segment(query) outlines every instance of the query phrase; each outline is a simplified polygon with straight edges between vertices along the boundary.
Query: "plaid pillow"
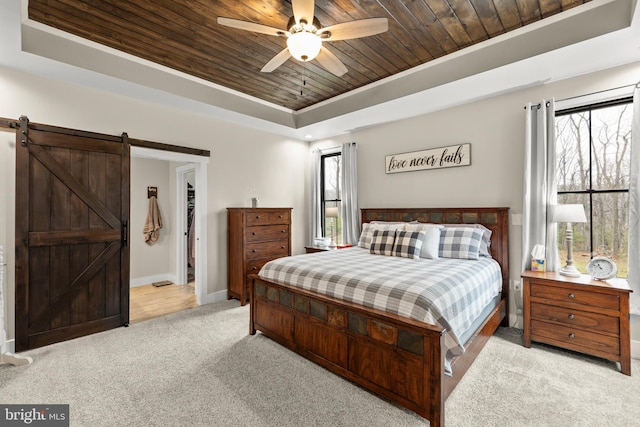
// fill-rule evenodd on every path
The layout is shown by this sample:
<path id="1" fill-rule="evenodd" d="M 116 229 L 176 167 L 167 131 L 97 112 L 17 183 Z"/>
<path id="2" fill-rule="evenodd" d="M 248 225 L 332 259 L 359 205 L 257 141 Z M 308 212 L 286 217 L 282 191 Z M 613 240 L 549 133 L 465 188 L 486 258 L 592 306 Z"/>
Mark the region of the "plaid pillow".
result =
<path id="1" fill-rule="evenodd" d="M 395 240 L 392 252 L 392 256 L 404 257 L 414 259 L 419 259 L 423 242 L 425 237 L 425 231 L 415 231 L 411 232 L 407 231 L 396 231 Z"/>
<path id="2" fill-rule="evenodd" d="M 469 259 L 475 260 L 479 259 L 479 253 L 484 230 L 478 228 L 464 227 L 444 227 L 441 231 L 439 255 L 446 258 Z"/>
<path id="3" fill-rule="evenodd" d="M 392 252 L 396 235 L 396 230 L 376 230 L 373 232 L 373 236 L 370 247 L 370 253 L 374 254 L 390 256 Z"/>
<path id="4" fill-rule="evenodd" d="M 392 230 L 392 231 L 404 229 L 405 223 L 364 223 L 361 234 L 359 239 L 358 246 L 366 249 L 370 249 L 374 231 L 377 230 Z"/>
<path id="5" fill-rule="evenodd" d="M 479 256 L 484 257 L 491 257 L 490 248 L 492 231 L 488 228 L 481 224 L 442 224 L 442 226 L 447 227 L 467 227 L 476 228 L 484 230 L 482 241 L 480 248 Z"/>

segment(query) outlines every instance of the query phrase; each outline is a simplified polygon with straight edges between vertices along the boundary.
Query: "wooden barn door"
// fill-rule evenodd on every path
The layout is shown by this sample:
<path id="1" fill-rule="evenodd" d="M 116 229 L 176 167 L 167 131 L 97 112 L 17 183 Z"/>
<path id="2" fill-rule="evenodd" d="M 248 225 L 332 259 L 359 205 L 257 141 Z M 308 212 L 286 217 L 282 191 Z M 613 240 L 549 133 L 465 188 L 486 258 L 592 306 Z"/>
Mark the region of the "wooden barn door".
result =
<path id="1" fill-rule="evenodd" d="M 22 117 L 17 135 L 16 149 L 16 351 L 22 351 L 126 325 L 129 320 L 129 257 L 127 224 L 129 213 L 129 146 L 126 134 L 121 137 L 97 134 L 29 123 L 27 117 Z"/>

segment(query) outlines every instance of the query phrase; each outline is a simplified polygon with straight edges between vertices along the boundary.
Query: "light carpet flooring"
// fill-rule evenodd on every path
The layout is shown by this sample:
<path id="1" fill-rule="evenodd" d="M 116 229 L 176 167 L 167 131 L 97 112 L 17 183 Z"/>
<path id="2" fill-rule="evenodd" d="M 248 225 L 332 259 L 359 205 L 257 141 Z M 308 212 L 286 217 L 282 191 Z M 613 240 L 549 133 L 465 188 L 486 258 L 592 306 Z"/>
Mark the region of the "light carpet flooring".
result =
<path id="1" fill-rule="evenodd" d="M 183 311 L 118 329 L 26 352 L 35 361 L 26 367 L 0 366 L 0 403 L 70 403 L 71 426 L 425 426 L 429 423 L 415 414 L 388 403 L 287 350 L 261 335 L 248 336 L 248 306 L 240 307 L 237 301 L 226 301 Z M 524 348 L 517 330 L 501 328 L 487 345 L 446 403 L 446 426 L 637 426 L 640 422 L 640 361 L 634 359 L 632 366 L 633 378 L 619 373 L 613 363 L 536 344 L 530 349 Z"/>

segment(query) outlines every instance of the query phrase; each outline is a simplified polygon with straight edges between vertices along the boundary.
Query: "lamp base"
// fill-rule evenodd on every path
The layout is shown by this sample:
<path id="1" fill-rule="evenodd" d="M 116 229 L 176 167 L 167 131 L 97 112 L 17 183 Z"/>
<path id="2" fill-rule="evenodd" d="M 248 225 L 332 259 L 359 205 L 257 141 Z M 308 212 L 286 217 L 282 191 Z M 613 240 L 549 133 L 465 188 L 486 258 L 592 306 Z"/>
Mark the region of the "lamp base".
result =
<path id="1" fill-rule="evenodd" d="M 560 270 L 559 274 L 571 277 L 577 277 L 581 275 L 581 273 L 577 270 L 575 266 L 572 265 L 568 265 L 566 266 Z"/>

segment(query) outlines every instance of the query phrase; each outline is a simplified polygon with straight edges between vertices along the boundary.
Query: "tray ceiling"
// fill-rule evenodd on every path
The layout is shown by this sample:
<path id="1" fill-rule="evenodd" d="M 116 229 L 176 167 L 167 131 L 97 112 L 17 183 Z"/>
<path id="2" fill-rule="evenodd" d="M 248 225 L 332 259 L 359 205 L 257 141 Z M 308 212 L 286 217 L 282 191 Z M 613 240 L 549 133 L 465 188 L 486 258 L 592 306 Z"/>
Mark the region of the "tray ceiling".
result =
<path id="1" fill-rule="evenodd" d="M 86 39 L 293 111 L 297 111 L 415 68 L 469 47 L 583 5 L 587 0 L 316 0 L 315 13 L 323 27 L 358 19 L 385 17 L 389 20 L 389 32 L 360 39 L 327 43 L 327 47 L 346 65 L 348 72 L 340 77 L 330 74 L 313 61 L 303 64 L 291 59 L 272 73 L 261 73 L 260 69 L 285 47 L 285 39 L 225 27 L 216 23 L 219 16 L 249 21 L 284 29 L 292 13 L 290 1 L 282 0 L 233 1 L 229 0 L 114 0 L 67 0 L 63 1 L 29 0 L 28 15 L 30 19 Z"/>

